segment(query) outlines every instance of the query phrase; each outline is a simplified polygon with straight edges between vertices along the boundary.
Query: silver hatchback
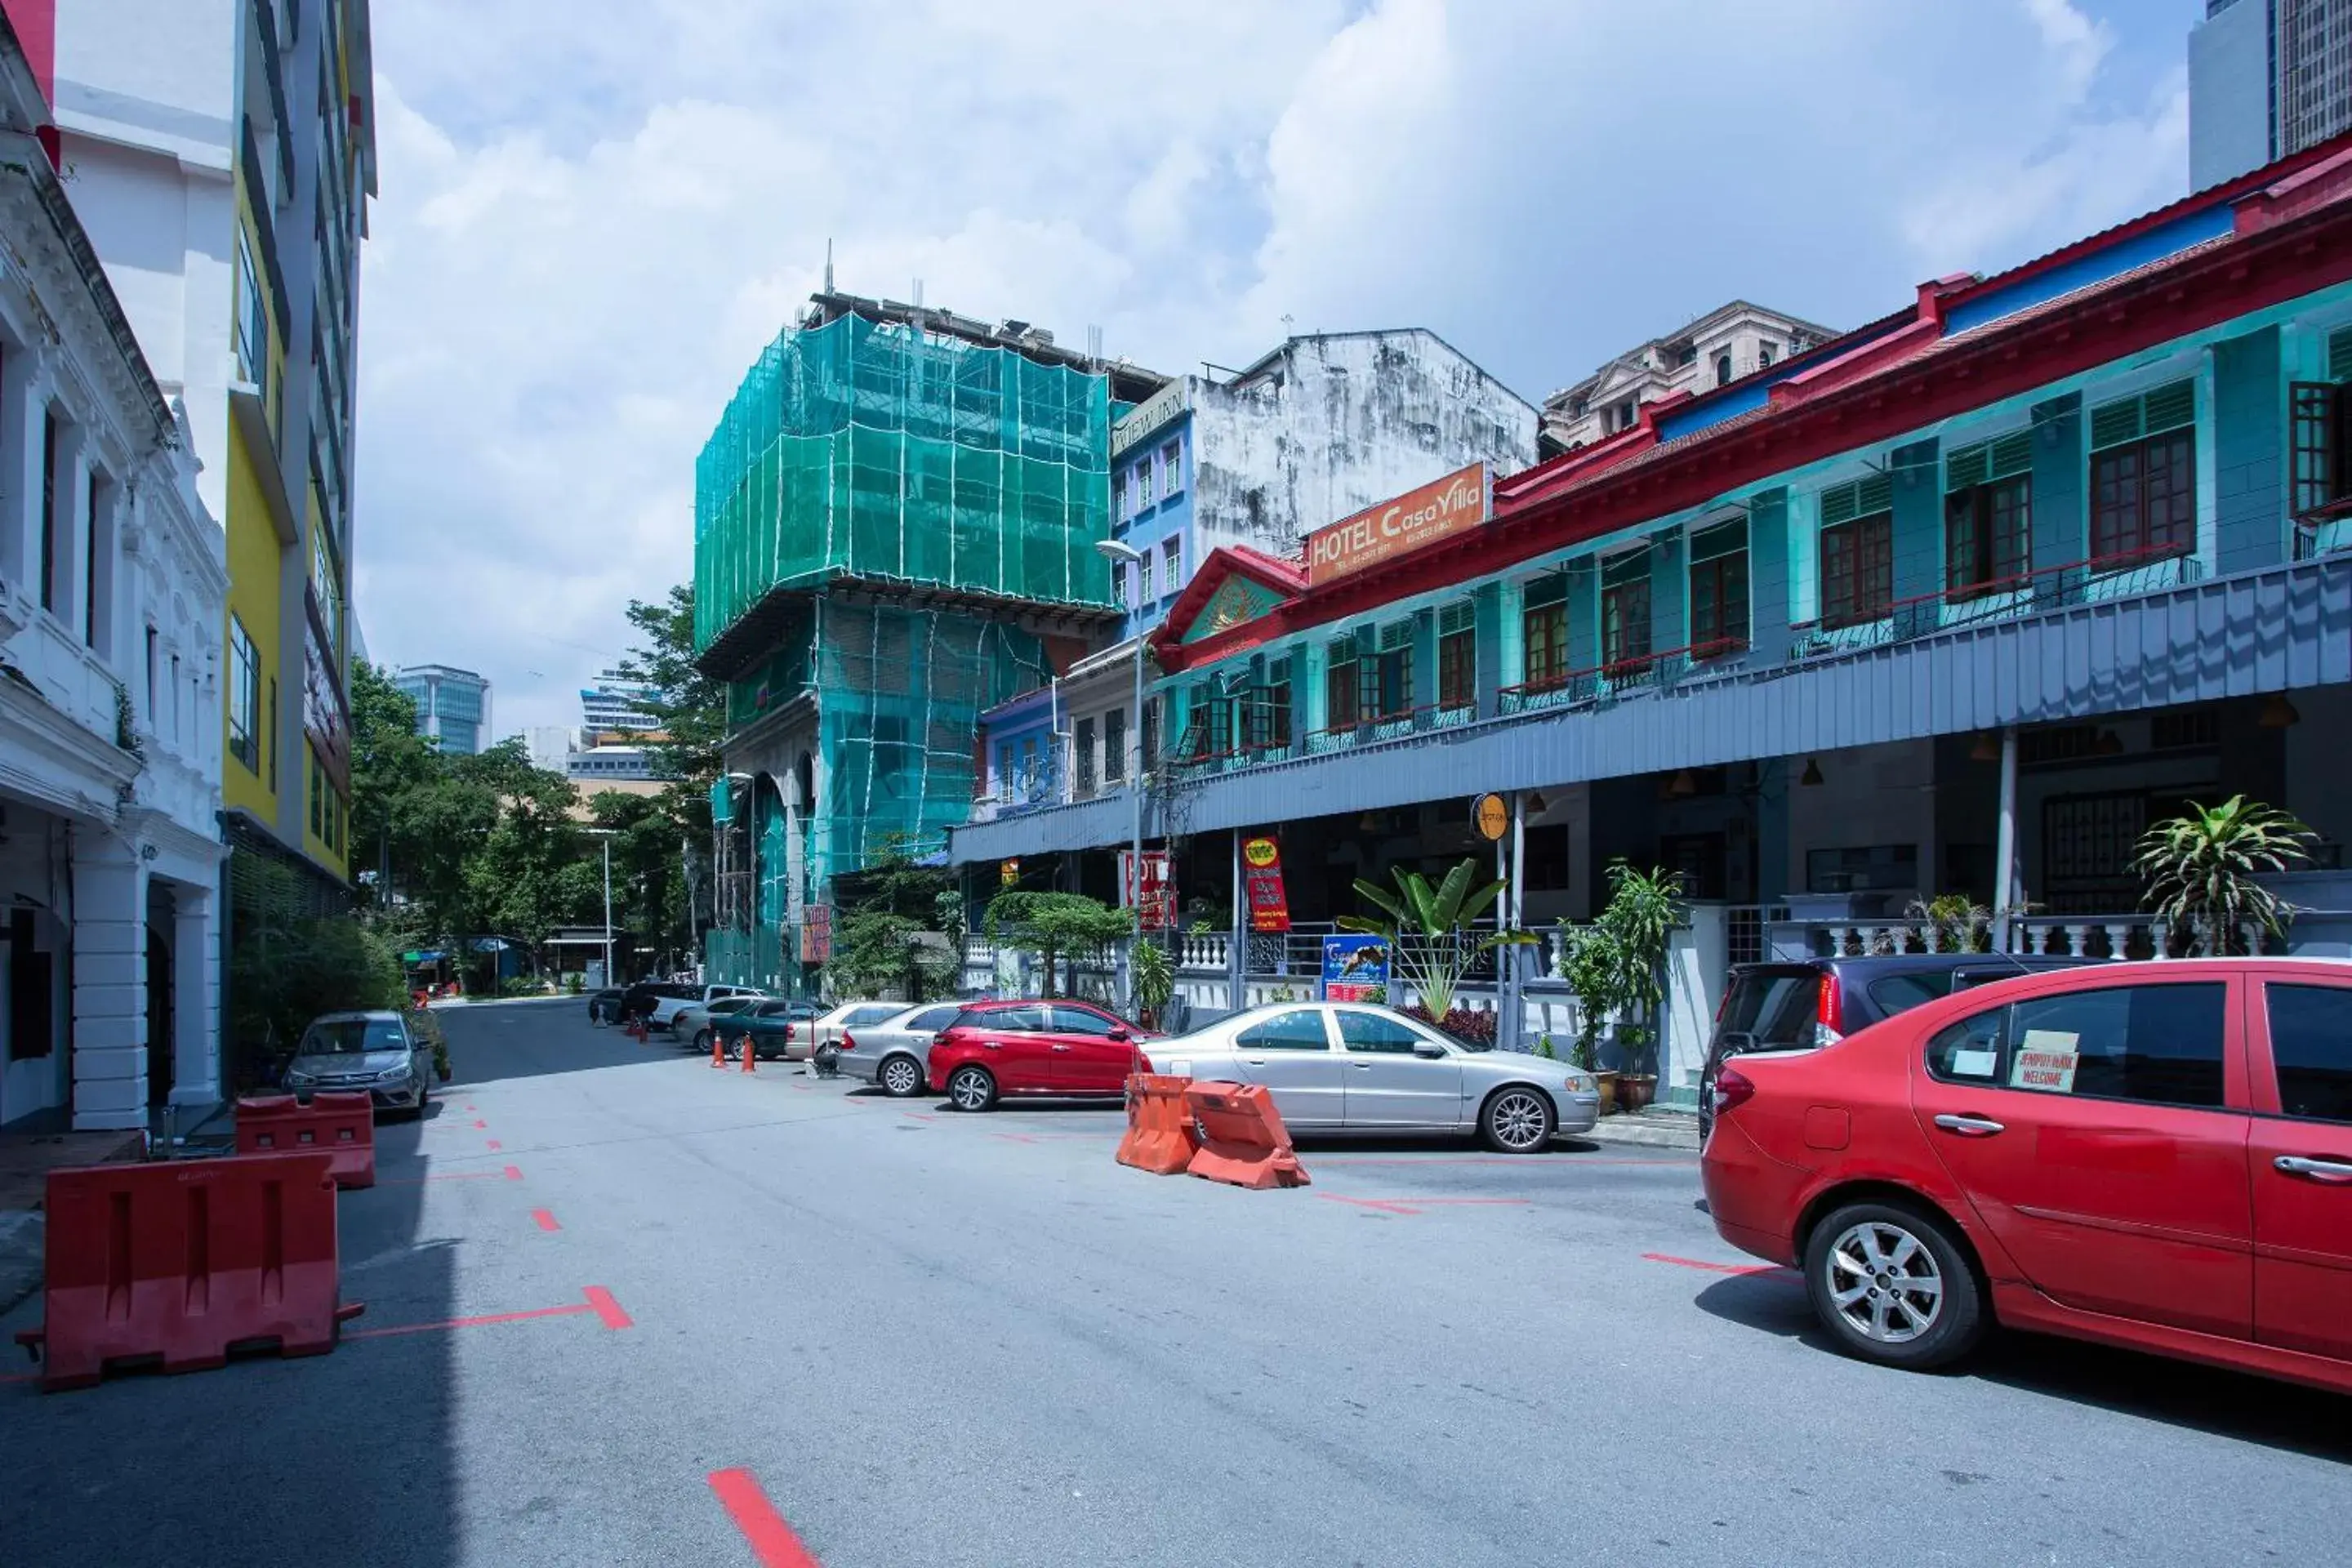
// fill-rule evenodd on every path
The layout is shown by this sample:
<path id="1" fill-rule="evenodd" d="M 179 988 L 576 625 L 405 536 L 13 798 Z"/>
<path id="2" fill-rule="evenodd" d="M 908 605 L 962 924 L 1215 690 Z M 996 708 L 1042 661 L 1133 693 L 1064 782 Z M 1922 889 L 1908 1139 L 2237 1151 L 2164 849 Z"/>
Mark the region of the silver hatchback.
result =
<path id="1" fill-rule="evenodd" d="M 1599 1120 L 1599 1087 L 1592 1075 L 1554 1059 L 1474 1047 L 1402 1013 L 1371 1004 L 1274 1004 L 1244 1011 L 1183 1036 L 1151 1041 L 1146 1048 L 1157 1072 L 1265 1086 L 1288 1128 L 1298 1132 L 1474 1134 L 1500 1152 L 1539 1152 L 1555 1134 L 1589 1131 Z"/>

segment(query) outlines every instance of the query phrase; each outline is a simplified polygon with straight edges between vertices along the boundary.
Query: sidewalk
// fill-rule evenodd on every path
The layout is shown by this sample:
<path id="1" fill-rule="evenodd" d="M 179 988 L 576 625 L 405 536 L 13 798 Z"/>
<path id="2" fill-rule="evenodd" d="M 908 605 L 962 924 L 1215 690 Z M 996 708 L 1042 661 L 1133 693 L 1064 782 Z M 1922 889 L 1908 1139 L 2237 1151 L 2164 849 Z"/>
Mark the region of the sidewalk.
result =
<path id="1" fill-rule="evenodd" d="M 1646 1109 L 1638 1112 L 1626 1112 L 1602 1118 L 1591 1131 L 1570 1135 L 1601 1142 L 1675 1149 L 1696 1153 L 1700 1148 L 1696 1114 Z"/>
<path id="2" fill-rule="evenodd" d="M 143 1134 L 134 1131 L 14 1134 L 0 1138 L 0 1313 L 5 1313 L 40 1286 L 43 1275 L 45 1217 L 41 1211 L 47 1172 L 52 1168 L 101 1163 L 139 1157 L 143 1148 Z"/>

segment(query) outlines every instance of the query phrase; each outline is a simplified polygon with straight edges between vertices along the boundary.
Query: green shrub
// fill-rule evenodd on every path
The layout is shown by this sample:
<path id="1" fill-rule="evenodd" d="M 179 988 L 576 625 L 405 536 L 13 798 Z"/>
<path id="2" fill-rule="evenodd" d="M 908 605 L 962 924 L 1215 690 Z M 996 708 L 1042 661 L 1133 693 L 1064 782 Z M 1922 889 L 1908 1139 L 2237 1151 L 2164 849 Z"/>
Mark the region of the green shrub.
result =
<path id="1" fill-rule="evenodd" d="M 398 955 L 373 931 L 352 918 L 311 917 L 268 924 L 246 931 L 232 951 L 229 966 L 230 1025 L 236 1046 L 236 1080 L 240 1089 L 256 1087 L 268 1080 L 274 1068 L 290 1056 L 309 1021 L 325 1013 L 347 1010 L 402 1008 L 407 1001 Z"/>

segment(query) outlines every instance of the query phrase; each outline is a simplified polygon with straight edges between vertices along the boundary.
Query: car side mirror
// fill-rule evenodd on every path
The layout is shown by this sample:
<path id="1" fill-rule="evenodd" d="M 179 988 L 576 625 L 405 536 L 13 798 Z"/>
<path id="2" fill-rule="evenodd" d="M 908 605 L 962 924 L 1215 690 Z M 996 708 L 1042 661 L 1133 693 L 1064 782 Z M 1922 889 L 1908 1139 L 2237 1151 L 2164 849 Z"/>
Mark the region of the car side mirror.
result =
<path id="1" fill-rule="evenodd" d="M 1444 1047 L 1435 1041 L 1417 1040 L 1413 1047 L 1413 1054 L 1418 1058 L 1432 1059 L 1444 1059 L 1448 1054 Z"/>
<path id="2" fill-rule="evenodd" d="M 1118 1043 L 1129 1043 L 1133 1037 L 1131 1031 L 1124 1026 L 1115 1026 L 1108 1033 L 1108 1037 L 1111 1041 Z"/>

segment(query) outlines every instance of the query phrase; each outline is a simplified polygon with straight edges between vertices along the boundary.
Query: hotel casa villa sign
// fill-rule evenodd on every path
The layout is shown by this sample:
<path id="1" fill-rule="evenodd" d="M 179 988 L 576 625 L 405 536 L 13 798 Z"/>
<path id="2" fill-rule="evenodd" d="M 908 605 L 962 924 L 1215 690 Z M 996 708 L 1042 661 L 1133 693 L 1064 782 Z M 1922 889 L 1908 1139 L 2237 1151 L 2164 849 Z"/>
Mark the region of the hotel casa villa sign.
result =
<path id="1" fill-rule="evenodd" d="M 1307 540 L 1309 585 L 1318 585 L 1423 548 L 1486 522 L 1489 515 L 1491 489 L 1487 467 L 1481 461 L 1315 531 Z"/>

